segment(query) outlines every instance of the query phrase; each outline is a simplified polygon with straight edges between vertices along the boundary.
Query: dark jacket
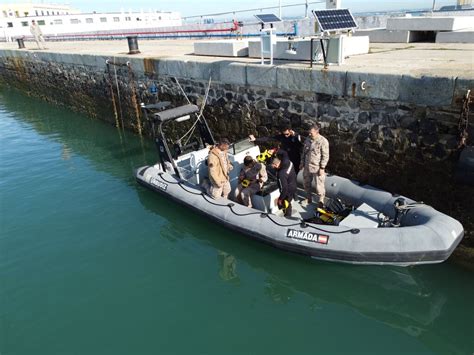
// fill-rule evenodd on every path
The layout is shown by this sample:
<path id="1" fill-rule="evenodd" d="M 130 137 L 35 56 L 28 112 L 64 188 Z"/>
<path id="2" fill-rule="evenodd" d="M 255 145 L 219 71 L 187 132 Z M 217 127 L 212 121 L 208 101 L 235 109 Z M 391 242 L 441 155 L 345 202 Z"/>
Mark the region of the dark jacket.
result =
<path id="1" fill-rule="evenodd" d="M 277 172 L 278 185 L 280 190 L 280 194 L 279 199 L 291 201 L 293 199 L 296 192 L 297 186 L 296 174 L 293 163 L 290 161 L 286 152 L 280 149 L 277 153 L 277 157 L 282 160 L 279 168 Z"/>
<path id="2" fill-rule="evenodd" d="M 265 137 L 257 138 L 255 141 L 256 144 L 269 143 L 279 143 L 281 149 L 287 151 L 289 158 L 294 165 L 295 171 L 299 169 L 302 149 L 303 143 L 300 135 L 296 134 L 293 136 L 286 137 L 282 134 L 278 134 L 271 137 Z"/>

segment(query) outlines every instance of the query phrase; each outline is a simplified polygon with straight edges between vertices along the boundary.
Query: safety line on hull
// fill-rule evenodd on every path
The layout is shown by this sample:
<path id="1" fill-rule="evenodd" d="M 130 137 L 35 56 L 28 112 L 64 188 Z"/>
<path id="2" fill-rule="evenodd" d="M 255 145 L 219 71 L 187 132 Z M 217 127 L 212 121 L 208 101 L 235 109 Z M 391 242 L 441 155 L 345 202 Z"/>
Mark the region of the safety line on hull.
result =
<path id="1" fill-rule="evenodd" d="M 201 196 L 207 202 L 215 206 L 224 207 L 228 207 L 234 215 L 238 216 L 242 216 L 259 215 L 263 218 L 266 217 L 272 222 L 276 225 L 282 227 L 288 227 L 299 226 L 303 228 L 309 227 L 321 232 L 327 233 L 338 234 L 350 233 L 353 234 L 357 234 L 361 231 L 358 229 L 353 229 L 342 231 L 330 231 L 311 225 L 307 223 L 302 219 L 301 222 L 290 224 L 285 225 L 278 222 L 274 220 L 270 214 L 266 212 L 253 212 L 246 214 L 240 214 L 234 211 L 233 208 L 236 205 L 232 203 L 226 204 L 220 204 L 209 200 L 207 195 L 203 192 L 198 192 L 190 191 L 184 187 L 182 183 L 178 181 L 170 181 L 166 180 L 163 176 L 164 173 L 158 173 L 158 174 L 164 182 L 180 186 L 184 191 L 192 194 Z"/>

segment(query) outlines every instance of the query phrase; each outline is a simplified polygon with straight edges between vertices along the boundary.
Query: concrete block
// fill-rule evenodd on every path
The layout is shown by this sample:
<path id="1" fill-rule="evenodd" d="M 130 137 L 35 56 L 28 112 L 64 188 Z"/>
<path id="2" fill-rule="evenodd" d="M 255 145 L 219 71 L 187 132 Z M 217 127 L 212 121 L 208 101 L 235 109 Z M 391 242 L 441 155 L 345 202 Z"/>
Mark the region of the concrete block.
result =
<path id="1" fill-rule="evenodd" d="M 415 77 L 403 75 L 400 84 L 400 94 L 399 101 L 437 107 L 440 106 L 447 106 L 452 104 L 455 80 L 451 77 L 439 77 L 429 76 Z"/>
<path id="2" fill-rule="evenodd" d="M 57 60 L 58 62 L 66 64 L 75 65 L 82 65 L 82 62 L 80 58 L 80 55 L 76 54 L 60 53 L 56 53 L 59 54 L 59 58 Z"/>
<path id="3" fill-rule="evenodd" d="M 134 73 L 144 73 L 145 70 L 144 65 L 143 58 L 135 57 L 129 57 L 128 60 L 132 69 Z"/>
<path id="4" fill-rule="evenodd" d="M 239 57 L 248 56 L 248 40 L 234 40 L 230 40 L 208 41 L 204 41 L 194 42 L 194 54 L 199 55 L 217 56 L 234 57 Z"/>
<path id="5" fill-rule="evenodd" d="M 311 45 L 309 39 L 298 38 L 291 41 L 279 37 L 273 47 L 274 53 L 274 59 L 282 60 L 303 61 L 310 61 L 310 51 Z M 367 54 L 369 51 L 369 37 L 353 37 L 343 36 L 343 56 L 345 57 L 358 54 Z M 256 58 L 261 58 L 260 41 L 249 41 L 249 57 Z M 314 60 L 322 60 L 322 53 L 319 40 L 313 42 L 313 49 L 316 53 Z M 291 44 L 296 51 L 296 54 L 290 54 L 286 52 L 289 48 Z"/>
<path id="6" fill-rule="evenodd" d="M 85 65 L 92 67 L 99 68 L 104 68 L 106 65 L 106 60 L 110 58 L 109 57 L 101 55 L 98 55 L 94 56 L 89 56 L 91 57 L 86 56 L 85 63 Z"/>
<path id="7" fill-rule="evenodd" d="M 410 43 L 414 42 L 423 41 L 423 32 L 418 31 L 398 30 L 374 29 L 369 29 L 367 30 L 361 30 L 355 33 L 354 36 L 368 35 L 371 43 Z"/>
<path id="8" fill-rule="evenodd" d="M 326 70 L 322 70 L 316 69 L 312 71 L 313 85 L 312 91 L 318 93 L 328 94 L 330 95 L 343 96 L 346 84 L 346 71 Z"/>
<path id="9" fill-rule="evenodd" d="M 470 28 L 472 29 L 467 29 L 458 31 L 448 32 L 438 32 L 436 36 L 436 43 L 474 43 L 474 28 Z"/>
<path id="10" fill-rule="evenodd" d="M 277 72 L 277 87 L 284 91 L 304 91 L 339 96 L 343 96 L 344 94 L 346 77 L 346 71 L 327 70 L 305 68 L 278 67 Z"/>
<path id="11" fill-rule="evenodd" d="M 213 62 L 209 63 L 194 61 L 186 61 L 187 67 L 187 77 L 191 79 L 204 80 L 209 80 L 210 77 L 214 81 L 220 81 L 220 68 L 218 64 Z"/>
<path id="12" fill-rule="evenodd" d="M 398 30 L 421 31 L 454 31 L 472 27 L 472 19 L 470 16 L 450 17 L 419 17 L 405 17 L 389 18 L 387 21 L 387 30 Z"/>
<path id="13" fill-rule="evenodd" d="M 397 31 L 382 29 L 368 29 L 364 30 L 357 30 L 354 34 L 355 37 L 362 36 L 368 36 L 371 43 L 409 43 L 409 35 L 410 31 L 402 30 L 404 31 Z"/>
<path id="14" fill-rule="evenodd" d="M 261 54 L 261 48 L 260 39 L 256 40 L 250 40 L 248 43 L 248 56 L 252 58 L 259 58 L 261 57 L 260 52 Z M 274 51 L 275 51 L 275 46 L 273 47 Z"/>
<path id="15" fill-rule="evenodd" d="M 189 78 L 189 73 L 188 73 L 191 69 L 188 64 L 187 60 L 177 59 L 160 59 L 158 62 L 158 74 L 163 75 L 174 76 L 180 78 Z"/>
<path id="16" fill-rule="evenodd" d="M 274 59 L 281 59 L 299 61 L 304 60 L 309 61 L 311 56 L 310 49 L 310 41 L 306 40 L 296 39 L 298 40 L 291 41 L 285 40 L 277 42 L 274 47 Z M 296 54 L 290 54 L 286 53 L 290 45 L 293 46 L 296 51 Z M 315 48 L 313 49 L 316 51 L 320 50 L 319 41 L 315 41 L 314 44 Z M 259 53 L 260 56 L 260 50 Z"/>
<path id="17" fill-rule="evenodd" d="M 347 57 L 355 55 L 365 54 L 369 53 L 370 42 L 369 41 L 369 36 L 360 36 L 356 37 L 352 36 L 343 36 L 343 57 Z"/>
<path id="18" fill-rule="evenodd" d="M 184 60 L 174 59 L 160 59 L 157 64 L 158 64 L 158 74 L 161 75 L 174 76 L 178 77 L 183 78 L 187 76 L 187 65 Z"/>
<path id="19" fill-rule="evenodd" d="M 299 68 L 281 67 L 277 67 L 277 87 L 282 90 L 287 91 L 307 91 L 309 92 L 313 91 L 313 81 L 314 81 L 312 73 L 313 71 L 309 68 Z"/>
<path id="20" fill-rule="evenodd" d="M 246 81 L 248 85 L 253 86 L 259 86 L 271 88 L 277 88 L 277 69 L 275 66 L 250 64 L 247 67 L 247 79 Z"/>
<path id="21" fill-rule="evenodd" d="M 295 56 L 286 54 L 286 57 L 284 52 L 288 49 L 288 40 L 283 38 L 277 38 L 273 46 L 274 59 L 291 59 L 295 60 Z M 249 41 L 249 57 L 254 58 L 261 58 L 261 46 L 260 39 L 254 40 Z M 299 56 L 305 60 L 309 60 L 309 47 L 307 49 L 301 48 L 298 51 L 299 53 L 296 55 Z M 293 42 L 298 43 L 298 46 L 302 45 L 301 40 L 296 40 Z M 265 58 L 269 58 L 266 55 Z"/>
<path id="22" fill-rule="evenodd" d="M 369 73 L 365 72 L 347 72 L 347 83 L 345 95 L 349 97 L 356 96 L 354 97 L 372 98 L 388 100 L 398 100 L 400 93 L 400 83 L 402 75 L 398 74 L 376 73 Z"/>
<path id="23" fill-rule="evenodd" d="M 219 68 L 220 72 L 219 77 L 223 80 L 225 80 L 225 83 L 241 85 L 247 85 L 247 66 L 245 63 L 227 62 L 219 62 Z"/>

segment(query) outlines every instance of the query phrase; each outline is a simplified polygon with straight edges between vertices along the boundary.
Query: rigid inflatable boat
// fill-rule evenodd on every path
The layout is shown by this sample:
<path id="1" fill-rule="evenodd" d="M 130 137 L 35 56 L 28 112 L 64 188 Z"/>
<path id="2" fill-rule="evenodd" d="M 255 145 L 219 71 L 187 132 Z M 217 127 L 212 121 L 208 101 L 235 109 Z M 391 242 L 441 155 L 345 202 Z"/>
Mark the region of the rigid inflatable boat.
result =
<path id="1" fill-rule="evenodd" d="M 304 191 L 299 189 L 293 205 L 292 217 L 285 217 L 275 204 L 279 191 L 275 180 L 267 182 L 262 191 L 252 197 L 252 209 L 227 199 L 212 199 L 202 186 L 207 178 L 208 168 L 206 162 L 209 150 L 215 143 L 213 136 L 205 119 L 197 106 L 191 104 L 165 110 L 159 105 L 142 105 L 143 111 L 151 127 L 161 160 L 155 165 L 139 167 L 136 171 L 136 178 L 139 183 L 231 229 L 281 249 L 318 259 L 359 264 L 387 264 L 403 266 L 444 262 L 463 238 L 463 226 L 456 220 L 425 204 L 338 176 L 328 175 L 326 181 L 327 205 L 332 209 L 322 210 L 311 204 L 305 204 L 306 198 Z M 260 157 L 260 149 L 246 140 L 230 145 L 229 158 L 233 166 L 230 177 L 232 189 L 236 187 L 245 156 Z M 168 137 L 168 132 L 176 133 L 187 130 L 180 139 L 173 140 Z M 301 172 L 298 181 L 302 181 Z"/>

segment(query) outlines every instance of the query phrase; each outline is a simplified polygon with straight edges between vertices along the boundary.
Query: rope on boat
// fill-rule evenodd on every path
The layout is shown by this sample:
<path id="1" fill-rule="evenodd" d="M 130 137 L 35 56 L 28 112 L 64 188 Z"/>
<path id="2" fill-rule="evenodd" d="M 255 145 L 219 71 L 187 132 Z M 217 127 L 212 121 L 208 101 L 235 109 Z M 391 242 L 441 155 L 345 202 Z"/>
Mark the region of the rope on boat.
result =
<path id="1" fill-rule="evenodd" d="M 220 207 L 228 207 L 233 214 L 237 216 L 242 216 L 259 215 L 263 218 L 267 218 L 276 225 L 282 227 L 288 227 L 299 226 L 303 228 L 307 228 L 308 227 L 324 233 L 341 234 L 349 233 L 353 234 L 357 234 L 361 231 L 355 228 L 347 230 L 341 231 L 329 231 L 308 223 L 301 219 L 298 223 L 286 224 L 282 224 L 273 219 L 272 215 L 266 212 L 237 213 L 233 208 L 236 205 L 232 203 L 224 204 L 220 204 L 213 201 L 203 191 L 199 192 L 191 191 L 184 186 L 182 182 L 176 181 L 172 181 L 166 180 L 163 176 L 162 172 L 158 174 L 164 182 L 180 186 L 184 191 L 192 194 L 201 196 L 204 200 L 212 205 Z"/>

